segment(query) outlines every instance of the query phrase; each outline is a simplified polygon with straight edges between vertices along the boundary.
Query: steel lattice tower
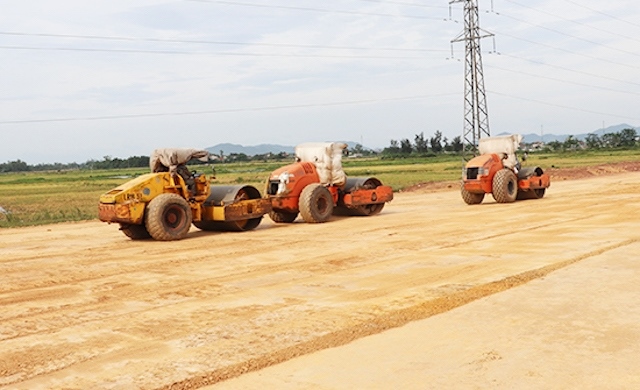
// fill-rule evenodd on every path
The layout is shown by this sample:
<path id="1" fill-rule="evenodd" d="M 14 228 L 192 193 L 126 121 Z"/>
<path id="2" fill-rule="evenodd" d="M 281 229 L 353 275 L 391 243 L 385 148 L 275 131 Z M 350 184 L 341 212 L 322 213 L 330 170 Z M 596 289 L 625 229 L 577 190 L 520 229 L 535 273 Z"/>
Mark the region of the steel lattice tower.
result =
<path id="1" fill-rule="evenodd" d="M 484 136 L 490 136 L 486 96 L 481 55 L 480 39 L 494 35 L 479 28 L 479 13 L 477 0 L 452 0 L 449 4 L 464 3 L 465 25 L 465 30 L 450 42 L 465 42 L 465 74 L 464 103 L 464 121 L 462 141 L 463 145 L 463 159 L 466 160 L 466 151 L 470 149 L 476 155 L 479 139 Z"/>

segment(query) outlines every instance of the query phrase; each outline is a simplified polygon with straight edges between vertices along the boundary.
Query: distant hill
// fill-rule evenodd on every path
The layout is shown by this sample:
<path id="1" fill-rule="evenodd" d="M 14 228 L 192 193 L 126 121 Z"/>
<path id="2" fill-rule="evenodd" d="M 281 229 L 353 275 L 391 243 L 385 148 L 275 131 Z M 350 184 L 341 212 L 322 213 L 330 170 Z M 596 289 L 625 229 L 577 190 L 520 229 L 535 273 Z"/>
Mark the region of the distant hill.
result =
<path id="1" fill-rule="evenodd" d="M 527 134 L 522 134 L 524 138 L 522 142 L 527 143 L 542 142 L 546 143 L 554 141 L 563 142 L 569 137 L 569 134 L 556 135 L 554 134 L 543 134 L 543 135 L 532 133 Z M 628 124 L 620 124 L 601 129 L 595 130 L 591 132 L 573 135 L 573 137 L 579 140 L 585 140 L 588 134 L 594 134 L 600 136 L 609 133 L 616 133 L 628 128 L 634 129 L 640 133 L 640 127 L 635 127 Z M 510 133 L 501 133 L 500 135 L 506 135 Z"/>
<path id="2" fill-rule="evenodd" d="M 260 155 L 270 153 L 277 154 L 283 152 L 293 154 L 295 146 L 290 145 L 268 144 L 261 144 L 253 146 L 244 146 L 239 144 L 225 143 L 221 143 L 204 149 L 217 156 L 222 150 L 225 155 L 235 153 L 239 154 L 242 153 L 248 156 Z M 527 134 L 522 134 L 524 138 L 523 142 L 527 143 L 542 142 L 546 143 L 554 141 L 564 142 L 569 136 L 569 134 L 563 134 L 559 135 L 551 134 L 543 134 L 543 135 L 532 133 Z M 635 127 L 628 124 L 620 124 L 601 129 L 595 130 L 590 133 L 583 133 L 572 136 L 579 140 L 585 140 L 588 134 L 595 134 L 599 136 L 609 133 L 616 133 L 629 128 L 634 129 L 640 134 L 640 127 Z M 353 149 L 359 143 L 351 141 L 336 141 L 346 143 L 349 149 Z M 504 132 L 496 135 L 507 135 L 511 133 Z M 364 149 L 372 149 L 365 146 Z"/>
<path id="3" fill-rule="evenodd" d="M 253 146 L 245 146 L 237 144 L 225 143 L 221 143 L 210 147 L 204 148 L 212 154 L 220 154 L 220 150 L 226 155 L 234 153 L 238 154 L 242 153 L 249 156 L 271 153 L 276 154 L 283 152 L 290 153 L 294 152 L 294 146 L 289 146 L 273 144 L 261 144 Z"/>
<path id="4" fill-rule="evenodd" d="M 253 146 L 244 146 L 239 144 L 225 143 L 221 143 L 210 147 L 204 148 L 211 153 L 218 155 L 222 151 L 226 155 L 234 153 L 238 154 L 242 153 L 248 156 L 260 155 L 270 153 L 277 154 L 283 152 L 293 154 L 295 146 L 272 144 L 261 144 Z M 339 142 L 343 142 L 347 144 L 349 148 L 353 148 L 356 144 L 356 142 L 346 141 L 337 141 Z"/>

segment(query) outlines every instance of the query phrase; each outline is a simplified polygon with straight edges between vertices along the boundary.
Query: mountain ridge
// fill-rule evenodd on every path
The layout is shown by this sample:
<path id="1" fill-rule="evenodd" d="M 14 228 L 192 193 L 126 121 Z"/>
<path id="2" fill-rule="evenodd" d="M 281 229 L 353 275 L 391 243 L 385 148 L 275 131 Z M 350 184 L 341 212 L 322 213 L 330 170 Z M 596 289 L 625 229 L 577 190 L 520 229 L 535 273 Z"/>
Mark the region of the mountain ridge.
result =
<path id="1" fill-rule="evenodd" d="M 283 152 L 290 153 L 294 153 L 294 147 L 285 145 L 273 144 L 260 144 L 252 146 L 247 146 L 231 143 L 221 143 L 204 149 L 217 156 L 221 151 L 224 155 L 228 155 L 234 153 L 238 154 L 243 153 L 249 156 L 271 153 L 276 154 Z"/>
<path id="2" fill-rule="evenodd" d="M 533 133 L 523 134 L 523 143 L 533 143 L 540 142 L 547 143 L 555 141 L 564 142 L 569 136 L 573 136 L 576 140 L 584 141 L 589 134 L 594 134 L 600 137 L 605 134 L 619 132 L 625 129 L 634 129 L 640 133 L 640 127 L 635 127 L 625 123 L 621 124 L 615 125 L 593 131 L 588 133 L 574 134 L 563 134 L 559 135 L 551 134 L 542 134 L 542 135 Z M 496 135 L 507 135 L 511 133 L 504 132 Z"/>
<path id="3" fill-rule="evenodd" d="M 252 156 L 270 153 L 274 154 L 285 153 L 293 154 L 296 146 L 276 144 L 262 144 L 247 146 L 231 143 L 220 143 L 204 149 L 215 155 L 219 155 L 221 151 L 225 156 L 234 153 L 238 154 L 242 153 L 248 156 Z M 552 134 L 537 134 L 533 133 L 523 134 L 523 143 L 529 143 L 542 142 L 546 143 L 555 141 L 564 142 L 570 135 L 576 139 L 584 141 L 589 134 L 595 134 L 599 136 L 609 133 L 616 133 L 626 129 L 634 129 L 640 134 L 640 127 L 636 127 L 623 123 L 596 130 L 589 133 L 583 133 L 575 135 L 565 134 L 558 135 Z M 337 141 L 346 143 L 351 150 L 359 142 L 349 141 Z M 507 135 L 511 133 L 503 132 L 495 135 Z M 363 147 L 366 149 L 376 149 L 372 148 Z"/>
<path id="4" fill-rule="evenodd" d="M 290 145 L 270 144 L 261 144 L 250 146 L 244 146 L 239 144 L 229 143 L 221 143 L 204 149 L 218 156 L 222 150 L 223 154 L 228 156 L 233 153 L 239 154 L 242 153 L 248 156 L 252 156 L 270 153 L 274 154 L 285 153 L 293 154 L 295 147 Z M 339 142 L 343 142 L 347 144 L 348 148 L 352 148 L 358 143 L 351 141 L 336 141 Z"/>

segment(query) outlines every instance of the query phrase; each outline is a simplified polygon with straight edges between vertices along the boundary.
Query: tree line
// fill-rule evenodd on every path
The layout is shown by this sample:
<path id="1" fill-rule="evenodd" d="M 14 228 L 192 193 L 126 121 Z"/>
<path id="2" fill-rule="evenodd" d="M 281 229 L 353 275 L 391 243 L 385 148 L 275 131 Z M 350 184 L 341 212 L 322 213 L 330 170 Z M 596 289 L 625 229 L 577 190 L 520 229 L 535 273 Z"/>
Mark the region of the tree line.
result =
<path id="1" fill-rule="evenodd" d="M 150 164 L 150 156 L 134 156 L 124 159 L 108 156 L 104 156 L 102 160 L 89 160 L 83 163 L 69 163 L 65 164 L 61 163 L 30 165 L 20 159 L 4 163 L 0 163 L 0 173 L 13 172 L 46 171 L 85 170 L 101 170 L 131 168 L 148 168 Z M 287 160 L 291 159 L 291 154 L 284 152 L 275 154 L 271 153 L 249 156 L 243 153 L 230 153 L 228 156 L 221 152 L 219 155 L 212 154 L 212 159 L 210 162 L 215 164 L 222 163 L 260 161 L 270 161 Z M 195 165 L 208 164 L 198 160 L 192 160 L 188 165 Z"/>
<path id="2" fill-rule="evenodd" d="M 0 163 L 0 172 L 17 172 L 40 171 L 84 170 L 101 169 L 113 169 L 135 167 L 149 167 L 150 160 L 150 156 L 133 156 L 126 159 L 114 158 L 110 156 L 104 156 L 102 160 L 89 160 L 83 163 L 62 163 L 44 164 L 30 165 L 19 159 L 14 161 L 10 161 L 6 163 Z"/>
<path id="3" fill-rule="evenodd" d="M 579 140 L 572 136 L 570 136 L 562 142 L 558 141 L 552 141 L 545 144 L 543 150 L 554 151 L 567 151 L 585 149 L 597 150 L 602 149 L 632 149 L 640 146 L 637 130 L 628 128 L 614 133 L 607 133 L 600 136 L 592 133 L 587 135 L 584 141 Z"/>
<path id="4" fill-rule="evenodd" d="M 435 155 L 446 152 L 462 152 L 464 147 L 460 136 L 454 137 L 450 142 L 440 131 L 436 131 L 432 137 L 425 137 L 423 132 L 415 135 L 412 143 L 408 138 L 390 141 L 390 146 L 383 149 L 381 153 L 384 156 L 402 156 L 415 155 L 422 156 Z"/>
<path id="5" fill-rule="evenodd" d="M 407 138 L 396 140 L 390 140 L 390 145 L 381 151 L 364 148 L 361 144 L 356 144 L 348 153 L 353 156 L 379 156 L 383 157 L 430 156 L 446 153 L 459 153 L 465 148 L 459 136 L 448 140 L 440 131 L 436 131 L 432 137 L 425 137 L 424 133 L 415 134 L 412 141 Z M 30 165 L 20 159 L 0 164 L 0 172 L 57 171 L 68 170 L 115 169 L 139 167 L 149 167 L 150 156 L 135 156 L 123 159 L 104 156 L 102 160 L 89 160 L 83 163 L 71 163 L 65 164 L 59 163 Z M 640 141 L 636 129 L 624 129 L 619 132 L 613 133 L 607 133 L 601 136 L 590 134 L 583 140 L 579 140 L 570 135 L 564 142 L 554 141 L 541 145 L 538 149 L 544 151 L 563 151 L 611 149 L 630 149 L 640 147 Z M 241 153 L 231 153 L 225 156 L 222 152 L 218 155 L 214 155 L 213 163 L 264 161 L 285 161 L 291 159 L 291 155 L 285 152 L 260 154 L 252 156 Z M 534 144 L 527 145 L 527 149 L 535 151 Z M 194 160 L 190 164 L 205 164 Z"/>

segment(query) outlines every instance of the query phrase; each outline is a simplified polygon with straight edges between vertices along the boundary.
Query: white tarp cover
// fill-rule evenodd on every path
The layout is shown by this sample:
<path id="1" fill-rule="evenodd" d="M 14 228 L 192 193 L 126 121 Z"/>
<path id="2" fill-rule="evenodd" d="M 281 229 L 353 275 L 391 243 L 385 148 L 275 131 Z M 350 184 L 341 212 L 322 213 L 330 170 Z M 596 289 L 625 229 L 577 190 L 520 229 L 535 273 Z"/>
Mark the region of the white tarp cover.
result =
<path id="1" fill-rule="evenodd" d="M 150 157 L 150 167 L 152 172 L 164 172 L 168 171 L 172 173 L 175 173 L 178 166 L 182 164 L 187 164 L 192 159 L 197 159 L 204 162 L 209 161 L 209 152 L 205 150 L 194 149 L 190 148 L 161 148 L 153 151 Z"/>
<path id="2" fill-rule="evenodd" d="M 321 183 L 326 185 L 333 184 L 331 185 L 343 186 L 346 182 L 346 175 L 343 170 L 341 164 L 342 154 L 347 145 L 343 143 L 329 142 L 323 143 L 306 143 L 296 146 L 295 153 L 298 160 L 302 162 L 311 162 L 315 164 Z"/>
<path id="3" fill-rule="evenodd" d="M 518 163 L 516 153 L 523 138 L 520 134 L 511 134 L 513 135 L 491 137 L 481 138 L 479 141 L 479 150 L 480 154 L 506 154 L 507 158 L 503 162 L 504 166 L 513 169 Z"/>

